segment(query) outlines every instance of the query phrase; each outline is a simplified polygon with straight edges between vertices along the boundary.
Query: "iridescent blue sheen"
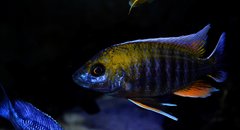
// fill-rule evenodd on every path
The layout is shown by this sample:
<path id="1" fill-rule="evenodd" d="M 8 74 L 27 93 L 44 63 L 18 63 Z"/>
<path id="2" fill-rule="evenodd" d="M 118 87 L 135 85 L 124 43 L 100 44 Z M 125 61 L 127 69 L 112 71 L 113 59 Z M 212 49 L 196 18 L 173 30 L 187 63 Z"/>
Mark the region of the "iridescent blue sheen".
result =
<path id="1" fill-rule="evenodd" d="M 45 113 L 44 113 L 35 107 L 31 104 L 23 101 L 18 100 L 11 102 L 7 96 L 2 86 L 0 84 L 0 90 L 1 98 L 3 98 L 0 102 L 0 116 L 1 116 L 10 121 L 16 130 L 63 130 L 61 127 L 55 120 Z"/>

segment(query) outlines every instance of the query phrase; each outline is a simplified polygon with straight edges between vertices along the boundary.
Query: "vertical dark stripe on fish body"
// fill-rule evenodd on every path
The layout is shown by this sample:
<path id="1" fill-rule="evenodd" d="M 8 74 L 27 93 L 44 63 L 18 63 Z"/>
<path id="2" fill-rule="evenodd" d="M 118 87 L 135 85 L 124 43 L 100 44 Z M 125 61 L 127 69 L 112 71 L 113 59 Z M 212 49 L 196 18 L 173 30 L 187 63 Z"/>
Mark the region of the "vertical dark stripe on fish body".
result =
<path id="1" fill-rule="evenodd" d="M 189 63 L 186 57 L 187 57 L 187 55 L 185 52 L 184 56 L 185 58 L 183 60 L 183 72 L 184 70 L 183 77 L 184 77 L 183 79 L 183 83 L 185 86 L 188 82 L 188 75 L 189 77 L 188 72 L 189 68 L 188 63 Z"/>
<path id="2" fill-rule="evenodd" d="M 152 79 L 150 83 L 151 86 L 150 87 L 152 95 L 158 95 L 165 92 L 165 86 L 166 80 L 162 77 L 165 77 L 162 75 L 166 75 L 166 73 L 164 67 L 165 66 L 164 63 L 165 58 L 163 57 L 161 57 L 167 53 L 164 51 L 159 51 L 159 48 L 156 47 L 152 49 L 155 51 L 152 51 L 152 56 L 150 60 L 151 64 L 151 67 Z"/>
<path id="3" fill-rule="evenodd" d="M 174 88 L 175 90 L 179 85 L 180 87 L 180 80 L 181 76 L 180 73 L 181 75 L 180 68 L 181 70 L 180 65 L 180 59 L 179 58 L 175 58 L 175 69 L 174 67 L 175 73 L 175 75 L 174 79 L 175 77 Z M 179 57 L 179 51 L 177 51 L 179 50 L 175 51 L 174 55 L 177 57 L 178 55 Z"/>
<path id="4" fill-rule="evenodd" d="M 177 86 L 175 85 L 176 79 L 176 58 L 175 54 L 177 50 L 169 50 L 167 51 L 166 66 L 167 82 L 167 83 L 166 87 L 170 90 L 174 89 Z"/>
<path id="5" fill-rule="evenodd" d="M 138 57 L 133 57 L 131 58 L 135 58 L 137 59 L 133 59 L 131 64 L 130 71 L 131 71 L 130 78 L 132 80 L 129 80 L 129 85 L 133 86 L 132 87 L 132 90 L 130 90 L 134 93 L 138 93 L 140 92 L 142 87 L 142 83 L 140 79 L 141 79 L 142 75 L 142 70 L 143 72 L 142 68 L 141 59 L 140 61 Z M 137 54 L 140 48 L 139 44 L 138 46 L 134 46 L 134 50 Z"/>
<path id="6" fill-rule="evenodd" d="M 188 70 L 189 68 L 188 78 L 188 82 L 192 82 L 192 81 L 196 80 L 196 76 L 197 74 L 196 69 L 197 63 L 194 59 L 194 57 L 191 57 L 188 65 L 189 66 Z"/>
<path id="7" fill-rule="evenodd" d="M 156 67 L 155 61 L 156 57 L 151 57 L 150 60 L 151 66 L 150 71 L 151 69 L 151 74 L 150 89 L 152 94 L 154 94 L 156 89 L 157 89 L 157 80 L 156 79 L 157 73 L 155 69 Z M 160 80 L 159 78 L 158 80 Z"/>
<path id="8" fill-rule="evenodd" d="M 176 62 L 176 58 L 174 50 L 173 52 L 172 50 L 171 54 L 173 57 L 171 59 L 171 70 L 170 68 L 171 72 L 170 71 L 171 75 L 171 88 L 174 89 L 176 88 L 176 66 L 177 68 Z"/>
<path id="9" fill-rule="evenodd" d="M 171 89 L 172 85 L 171 87 L 171 58 L 169 56 L 169 50 L 167 50 L 167 55 L 166 53 L 167 57 L 165 59 L 165 64 L 166 64 L 165 68 L 166 74 L 166 87 L 169 89 Z"/>
<path id="10" fill-rule="evenodd" d="M 187 60 L 184 56 L 184 58 L 182 58 L 179 60 L 180 64 L 179 63 L 180 67 L 180 71 L 178 72 L 180 72 L 180 76 L 179 79 L 180 83 L 179 88 L 181 86 L 185 86 L 187 84 L 186 79 L 188 78 L 186 78 L 188 75 L 187 65 L 186 64 Z"/>
<path id="11" fill-rule="evenodd" d="M 155 55 L 159 52 L 158 51 L 155 47 L 149 47 L 151 48 L 147 48 L 149 49 L 144 51 L 146 51 L 146 55 L 143 56 L 144 58 L 143 64 L 145 69 L 145 87 L 144 85 L 146 95 L 154 95 L 155 93 L 156 88 L 157 90 L 157 84 L 158 86 L 160 82 L 158 81 L 162 80 L 160 78 L 156 79 L 158 72 L 156 72 L 156 66 L 157 66 L 155 61 L 159 54 L 157 55 Z M 160 68 L 158 63 L 158 69 Z M 155 81 L 158 80 L 157 82 Z"/>
<path id="12" fill-rule="evenodd" d="M 136 73 L 134 67 L 134 63 L 131 63 L 131 65 L 129 69 L 129 71 L 128 78 L 126 79 L 128 79 L 126 83 L 126 84 L 125 88 L 126 86 L 125 90 L 128 91 L 132 91 L 130 92 L 135 91 L 136 88 L 137 87 L 132 85 L 136 85 L 134 84 L 136 83 L 131 80 L 134 79 L 136 75 Z"/>
<path id="13" fill-rule="evenodd" d="M 115 75 L 113 80 L 109 80 L 111 81 L 111 90 L 115 89 L 115 87 L 121 86 L 122 82 L 121 80 L 122 76 L 121 70 L 120 72 L 119 69 L 116 73 L 116 77 Z"/>
<path id="14" fill-rule="evenodd" d="M 200 65 L 201 66 L 203 65 L 198 61 L 196 61 L 195 64 L 195 76 L 196 78 L 199 74 L 197 73 L 202 73 L 201 69 L 199 72 Z M 205 74 L 204 73 L 204 75 L 205 75 Z"/>
<path id="15" fill-rule="evenodd" d="M 147 83 L 146 80 L 147 80 L 146 77 L 147 77 L 146 72 L 146 66 L 147 68 L 145 61 L 145 57 L 143 54 L 140 62 L 140 64 L 141 64 L 139 68 L 140 77 L 139 80 L 140 87 L 138 91 L 140 92 L 138 93 L 145 94 L 145 91 Z M 144 53 L 145 55 L 145 52 Z"/>
<path id="16" fill-rule="evenodd" d="M 192 57 L 190 62 L 189 60 L 189 81 L 193 81 L 194 79 L 194 73 L 193 75 L 194 69 L 194 59 Z"/>
<path id="17" fill-rule="evenodd" d="M 151 65 L 149 57 L 145 57 L 144 60 L 145 58 L 144 62 L 145 66 L 145 77 L 146 75 L 145 80 L 145 91 L 146 93 L 150 93 L 151 92 L 150 87 L 151 84 L 150 84 L 152 76 L 151 74 L 151 70 L 149 69 L 151 69 Z"/>
<path id="18" fill-rule="evenodd" d="M 174 82 L 173 86 L 174 85 L 173 89 L 177 89 L 183 85 L 184 85 L 185 81 L 185 73 L 186 75 L 188 70 L 187 69 L 186 71 L 184 66 L 185 62 L 186 62 L 184 58 L 180 57 L 181 54 L 178 50 L 174 52 L 175 60 L 174 58 L 173 69 L 172 67 L 173 72 L 171 72 L 175 75 L 171 76 L 176 80 L 172 81 Z"/>
<path id="19" fill-rule="evenodd" d="M 134 87 L 134 91 L 137 92 L 138 92 L 141 86 L 140 82 L 139 81 L 141 80 L 137 79 L 140 77 L 139 68 L 140 70 L 139 66 L 140 67 L 139 63 L 134 63 L 133 68 L 133 69 L 135 73 L 136 78 L 135 76 L 136 79 L 134 83 L 133 82 Z"/>
<path id="20" fill-rule="evenodd" d="M 156 47 L 155 49 L 152 45 L 149 49 L 148 47 L 148 56 L 145 57 L 145 62 L 146 66 L 145 64 L 146 70 L 146 93 L 148 93 L 150 95 L 154 94 L 154 90 L 156 89 L 156 83 L 154 78 L 155 78 L 156 75 L 155 68 L 154 58 L 155 60 Z"/>
<path id="21" fill-rule="evenodd" d="M 161 77 L 161 68 L 160 63 L 161 65 L 160 60 L 160 58 L 156 56 L 153 60 L 154 64 L 153 62 L 154 66 L 153 70 L 155 73 L 155 78 L 154 76 L 155 85 L 155 89 L 153 93 L 159 94 L 160 93 L 161 81 L 162 80 Z M 155 53 L 155 55 L 159 55 L 157 50 Z"/>
<path id="22" fill-rule="evenodd" d="M 167 83 L 167 79 L 166 66 L 166 57 L 161 57 L 160 60 L 160 65 L 161 73 L 160 71 L 161 76 L 161 80 L 160 87 L 161 85 L 160 90 L 160 92 L 164 93 L 167 91 L 165 90 L 169 88 L 166 87 Z M 163 53 L 164 55 L 164 50 Z"/>

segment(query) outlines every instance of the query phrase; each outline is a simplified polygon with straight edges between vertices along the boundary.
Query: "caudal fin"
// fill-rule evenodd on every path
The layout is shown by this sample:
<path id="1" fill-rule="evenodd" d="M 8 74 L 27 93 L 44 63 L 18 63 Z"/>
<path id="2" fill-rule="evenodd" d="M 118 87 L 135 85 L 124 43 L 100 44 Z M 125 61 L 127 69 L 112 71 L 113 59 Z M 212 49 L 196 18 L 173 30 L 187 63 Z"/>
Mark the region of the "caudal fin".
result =
<path id="1" fill-rule="evenodd" d="M 212 53 L 207 57 L 207 60 L 209 60 L 215 64 L 217 68 L 217 70 L 222 63 L 223 55 L 225 43 L 225 39 L 226 35 L 225 33 L 222 33 L 216 46 Z M 212 78 L 213 79 L 217 82 L 223 82 L 225 81 L 227 77 L 227 73 L 224 71 L 222 70 L 218 70 L 208 75 L 208 77 Z"/>
<path id="2" fill-rule="evenodd" d="M 4 89 L 2 85 L 0 83 L 0 116 L 4 118 L 9 119 L 9 114 L 11 105 L 10 102 L 9 98 L 8 98 Z"/>

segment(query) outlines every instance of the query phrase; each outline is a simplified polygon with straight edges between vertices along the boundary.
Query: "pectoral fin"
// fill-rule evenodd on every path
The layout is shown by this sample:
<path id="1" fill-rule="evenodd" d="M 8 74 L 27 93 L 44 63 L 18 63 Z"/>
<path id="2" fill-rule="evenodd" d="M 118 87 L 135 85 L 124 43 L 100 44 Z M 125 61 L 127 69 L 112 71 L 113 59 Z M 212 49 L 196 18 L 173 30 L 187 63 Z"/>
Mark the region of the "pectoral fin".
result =
<path id="1" fill-rule="evenodd" d="M 199 98 L 197 97 L 203 98 L 207 97 L 211 95 L 211 92 L 214 92 L 219 90 L 215 88 L 203 81 L 202 80 L 198 80 L 200 81 L 197 81 L 191 84 L 188 88 L 184 89 L 174 92 L 175 95 L 184 96 L 182 97 L 186 97 Z"/>
<path id="2" fill-rule="evenodd" d="M 142 108 L 152 111 L 165 116 L 173 120 L 177 121 L 179 119 L 177 118 L 176 117 L 165 112 L 153 107 L 147 105 L 137 101 L 131 100 L 133 99 L 128 99 L 129 101 Z"/>
<path id="3" fill-rule="evenodd" d="M 217 82 L 219 82 L 220 83 L 225 81 L 227 77 L 227 72 L 223 71 L 220 71 L 216 72 L 212 74 L 206 75 L 211 78 Z"/>

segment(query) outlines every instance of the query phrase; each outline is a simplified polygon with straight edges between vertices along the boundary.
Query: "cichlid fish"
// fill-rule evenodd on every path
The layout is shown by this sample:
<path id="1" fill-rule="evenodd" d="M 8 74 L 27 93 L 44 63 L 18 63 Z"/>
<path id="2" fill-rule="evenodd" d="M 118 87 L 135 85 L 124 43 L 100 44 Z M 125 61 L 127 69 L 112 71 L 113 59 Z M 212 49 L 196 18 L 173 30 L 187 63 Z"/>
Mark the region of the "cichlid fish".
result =
<path id="1" fill-rule="evenodd" d="M 154 0 L 130 0 L 129 3 L 130 7 L 128 15 L 129 14 L 130 14 L 133 7 L 139 6 L 140 5 L 146 3 L 146 2 L 150 3 Z"/>
<path id="2" fill-rule="evenodd" d="M 223 82 L 226 78 L 226 72 L 222 70 L 221 65 L 224 47 L 225 33 L 222 34 L 215 48 L 209 56 L 205 57 L 204 56 L 208 30 L 210 29 L 210 25 L 207 25 L 201 30 L 194 34 L 176 37 L 146 39 L 130 41 L 119 44 L 117 44 L 103 50 L 86 63 L 86 64 L 74 73 L 73 79 L 77 84 L 83 87 L 106 93 L 113 96 L 123 97 L 128 99 L 135 104 L 141 107 L 164 115 L 174 120 L 177 120 L 177 118 L 160 110 L 160 106 L 176 106 L 175 104 L 165 103 L 160 104 L 154 97 L 160 97 L 166 95 L 173 94 L 185 97 L 202 98 L 209 97 L 211 93 L 218 90 L 212 86 L 205 80 L 207 76 L 217 82 Z"/>
<path id="3" fill-rule="evenodd" d="M 17 100 L 13 102 L 11 102 L 7 96 L 3 87 L 3 86 L 0 85 L 0 95 L 1 99 L 0 104 L 0 116 L 10 121 L 16 130 L 63 130 L 59 124 L 52 118 L 48 115 L 44 113 L 35 107 L 31 104 L 23 101 Z"/>

